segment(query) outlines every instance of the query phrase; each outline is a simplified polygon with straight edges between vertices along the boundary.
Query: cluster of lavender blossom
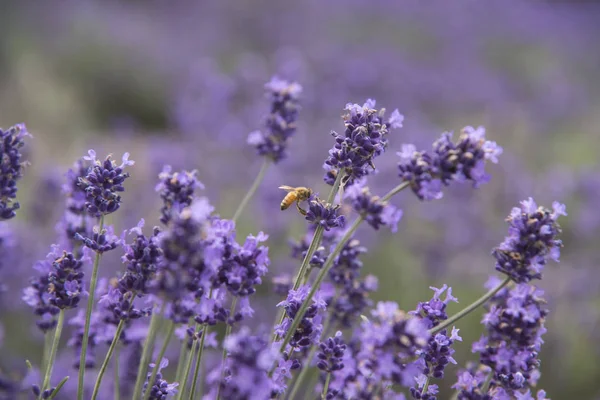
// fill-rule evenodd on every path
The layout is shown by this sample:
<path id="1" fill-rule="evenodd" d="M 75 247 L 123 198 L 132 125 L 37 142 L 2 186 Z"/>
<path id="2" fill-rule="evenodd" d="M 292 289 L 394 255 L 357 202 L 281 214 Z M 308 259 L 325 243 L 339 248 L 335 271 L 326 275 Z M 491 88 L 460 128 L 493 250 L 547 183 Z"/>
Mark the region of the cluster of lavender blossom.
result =
<path id="1" fill-rule="evenodd" d="M 163 205 L 157 212 L 162 225 L 144 233 L 144 222 L 118 235 L 106 218 L 120 210 L 132 161 L 126 152 L 120 165 L 109 156 L 100 160 L 92 149 L 66 175 L 64 216 L 57 225 L 58 238 L 47 258 L 35 264 L 36 273 L 22 299 L 33 308 L 39 329 L 49 338 L 32 390 L 37 399 L 67 398 L 88 399 L 301 399 L 319 396 L 324 399 L 436 399 L 439 391 L 437 381 L 445 376 L 448 364 L 455 364 L 453 344 L 462 339 L 456 326 L 461 318 L 480 307 L 487 309 L 482 322 L 486 332 L 472 347 L 480 360 L 463 363 L 453 387 L 456 399 L 546 399 L 545 391 L 534 389 L 539 378 L 539 354 L 547 314 L 542 291 L 530 282 L 540 278 L 548 260 L 558 261 L 560 249 L 558 217 L 566 214 L 564 206 L 555 202 L 550 211 L 528 198 L 510 212 L 508 237 L 492 252 L 497 270 L 505 279 L 491 278 L 486 295 L 452 316 L 447 314 L 447 304 L 458 301 L 449 287 L 433 288 L 434 296 L 407 313 L 395 302 L 375 302 L 369 297 L 378 287 L 377 277 L 363 274 L 362 255 L 368 251 L 355 235 L 363 220 L 375 230 L 384 227 L 395 233 L 403 213 L 389 201 L 403 189 L 410 188 L 419 200 L 441 199 L 443 187 L 469 180 L 476 188 L 490 179 L 485 163 L 496 162 L 503 149 L 486 139 L 484 128 L 465 127 L 456 142 L 445 132 L 428 153 L 405 144 L 399 154 L 398 183 L 383 196 L 372 195 L 367 177 L 375 171 L 375 159 L 387 150 L 390 131 L 402 127 L 403 116 L 396 109 L 388 119 L 371 98 L 362 105 L 348 104 L 345 109 L 343 134 L 333 133 L 334 143 L 325 162 L 325 182 L 333 187 L 327 198 L 311 197 L 306 215 L 307 235 L 292 244 L 292 256 L 301 263 L 294 276 L 272 276 L 274 290 L 280 297 L 279 312 L 271 332 L 253 328 L 253 297 L 269 272 L 268 235 L 262 232 L 237 241 L 235 219 L 222 218 L 208 199 L 197 192 L 203 188 L 195 171 L 174 171 L 167 165 L 159 175 L 156 189 Z M 272 104 L 262 132 L 250 134 L 249 142 L 272 164 L 283 161 L 299 114 L 300 84 L 275 79 L 266 86 Z M 13 201 L 23 169 L 19 151 L 27 130 L 20 124 L 3 133 L 2 172 L 3 195 L 0 199 L 3 219 L 12 218 L 19 205 Z M 71 363 L 78 376 L 77 383 L 55 366 L 65 318 L 72 327 L 68 346 L 76 352 Z M 111 278 L 101 275 L 104 254 L 121 251 L 122 272 Z M 240 214 L 260 183 L 260 174 L 236 214 Z M 119 356 L 127 354 L 128 372 L 119 374 Z M 171 343 L 179 340 L 179 356 L 167 357 Z M 14 397 L 24 387 L 6 384 Z M 176 370 L 168 374 L 169 357 Z M 115 377 L 104 376 L 110 367 Z"/>

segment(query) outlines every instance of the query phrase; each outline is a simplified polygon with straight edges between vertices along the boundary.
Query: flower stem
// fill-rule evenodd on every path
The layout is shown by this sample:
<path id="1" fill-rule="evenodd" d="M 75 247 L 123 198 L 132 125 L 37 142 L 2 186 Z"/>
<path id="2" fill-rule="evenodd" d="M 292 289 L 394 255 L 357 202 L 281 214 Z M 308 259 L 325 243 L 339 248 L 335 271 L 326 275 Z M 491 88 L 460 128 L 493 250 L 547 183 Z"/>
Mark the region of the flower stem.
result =
<path id="1" fill-rule="evenodd" d="M 188 379 L 191 368 L 192 363 L 196 350 L 197 340 L 193 340 L 192 347 L 188 353 L 184 370 L 183 371 L 183 378 L 180 383 L 179 388 L 178 395 L 177 399 L 180 400 L 184 398 L 185 393 Z M 206 325 L 202 325 L 196 324 L 195 329 L 196 333 Z"/>
<path id="2" fill-rule="evenodd" d="M 488 392 L 490 384 L 492 380 L 494 373 L 495 372 L 491 371 L 486 378 L 486 379 L 483 384 L 481 390 L 481 392 L 484 396 Z"/>
<path id="3" fill-rule="evenodd" d="M 66 383 L 70 377 L 68 376 L 67 376 L 62 379 L 54 390 L 48 398 L 48 400 L 51 400 L 55 398 L 58 394 L 61 389 Z"/>
<path id="4" fill-rule="evenodd" d="M 166 337 L 165 338 L 156 360 L 155 360 L 153 369 L 149 379 L 147 389 L 144 395 L 143 399 L 145 400 L 149 399 L 151 390 L 150 389 L 154 382 L 158 373 L 162 359 L 163 358 L 169 343 L 171 339 L 175 329 L 175 325 L 173 321 L 169 321 L 169 324 Z"/>
<path id="5" fill-rule="evenodd" d="M 333 265 L 334 261 L 340 253 L 364 219 L 364 216 L 359 216 L 350 227 L 339 241 L 334 249 L 327 258 L 316 279 L 312 286 L 310 291 L 297 313 L 282 342 L 280 349 L 280 353 L 284 353 L 285 349 L 299 325 L 312 299 Z M 388 200 L 393 196 L 409 186 L 409 184 L 404 182 L 394 188 L 383 197 L 384 202 Z M 271 376 L 275 368 L 273 366 L 269 374 Z"/>
<path id="6" fill-rule="evenodd" d="M 205 342 L 205 338 L 208 333 L 209 326 L 207 325 L 203 331 L 201 338 L 195 365 L 194 376 L 190 393 L 189 400 L 194 400 L 194 395 L 196 391 L 197 382 L 201 365 L 201 359 Z"/>
<path id="7" fill-rule="evenodd" d="M 337 257 L 364 219 L 361 215 L 353 223 L 337 244 L 333 251 L 328 257 L 325 263 L 321 269 L 306 298 L 302 304 L 290 326 L 282 343 L 280 349 L 280 353 L 283 353 L 291 338 L 298 327 L 313 297 L 319 288 L 320 285 L 328 273 L 334 262 Z"/>
<path id="8" fill-rule="evenodd" d="M 323 389 L 321 397 L 322 400 L 326 400 L 330 382 L 331 376 L 331 372 L 329 372 L 326 377 L 326 380 Z"/>
<path id="9" fill-rule="evenodd" d="M 148 367 L 149 361 L 153 353 L 155 341 L 158 329 L 159 322 L 164 312 L 166 302 L 163 301 L 159 314 L 153 312 L 152 315 L 146 341 L 145 340 L 142 356 L 138 367 L 137 376 L 133 397 L 133 399 L 139 399 L 141 396 L 142 389 L 146 376 L 146 371 Z"/>
<path id="10" fill-rule="evenodd" d="M 51 347 L 48 357 L 47 362 L 45 375 L 41 390 L 42 394 L 50 385 L 50 382 L 54 363 L 56 356 L 60 339 L 62 332 L 65 316 L 65 312 L 62 308 L 59 313 L 57 325 L 55 329 L 54 336 Z"/>
<path id="11" fill-rule="evenodd" d="M 231 332 L 232 328 L 232 324 L 227 324 L 225 335 L 223 339 L 223 350 L 221 367 L 221 371 L 220 375 L 222 380 L 225 368 L 226 359 L 227 355 L 227 351 L 224 344 L 226 340 L 229 336 Z M 234 296 L 230 310 L 230 318 L 234 314 L 237 303 L 238 298 Z M 221 385 L 219 384 L 217 391 L 216 399 L 219 400 L 220 398 L 220 389 Z"/>
<path id="12" fill-rule="evenodd" d="M 182 341 L 180 351 L 175 377 L 175 382 L 180 382 L 181 380 L 181 374 L 185 363 L 186 355 L 187 343 L 185 339 L 185 337 Z"/>
<path id="13" fill-rule="evenodd" d="M 421 391 L 421 397 L 424 397 L 427 392 L 430 381 L 430 376 L 428 375 L 427 374 L 426 379 L 424 385 Z"/>
<path id="14" fill-rule="evenodd" d="M 43 355 L 41 364 L 40 371 L 46 371 L 47 367 L 48 359 L 52 344 L 53 337 L 51 331 L 47 331 L 44 335 L 44 342 Z"/>
<path id="15" fill-rule="evenodd" d="M 103 376 L 106 370 L 115 348 L 117 344 L 120 339 L 122 332 L 125 326 L 125 320 L 120 320 L 116 331 L 107 353 L 100 368 L 93 390 L 91 400 L 95 400 L 98 394 Z"/>
<path id="16" fill-rule="evenodd" d="M 446 328 L 470 313 L 485 303 L 510 282 L 512 278 L 508 277 L 495 287 L 471 304 L 459 312 L 438 325 L 429 330 L 430 334 L 434 334 Z"/>
<path id="17" fill-rule="evenodd" d="M 117 344 L 115 348 L 114 367 L 114 399 L 116 400 L 120 400 L 120 380 L 119 365 L 120 351 L 120 347 L 118 343 Z"/>
<path id="18" fill-rule="evenodd" d="M 293 289 L 297 290 L 304 280 L 308 278 L 308 273 L 310 269 L 310 260 L 318 248 L 322 239 L 324 230 L 322 226 L 318 225 L 315 230 L 313 237 L 295 279 Z M 344 173 L 341 172 L 337 174 L 336 179 L 328 196 L 327 201 L 330 204 L 335 198 L 335 196 L 340 186 Z M 283 311 L 279 319 L 279 324 L 282 323 L 285 317 L 285 313 Z M 273 341 L 277 341 L 277 335 L 273 335 Z"/>
<path id="19" fill-rule="evenodd" d="M 101 256 L 101 252 L 96 252 L 93 267 L 89 290 L 85 322 L 80 358 L 78 378 L 78 389 L 77 400 L 83 400 L 84 390 L 84 378 L 86 362 L 86 356 L 89 338 L 89 333 L 92 313 L 94 305 L 94 299 L 98 276 L 99 263 Z M 99 233 L 102 232 L 104 225 L 104 215 L 101 215 L 99 222 Z"/>
<path id="20" fill-rule="evenodd" d="M 258 174 L 257 175 L 252 185 L 242 200 L 234 214 L 232 220 L 235 222 L 241 215 L 243 211 L 263 180 L 267 170 L 270 164 L 269 160 L 265 159 Z"/>

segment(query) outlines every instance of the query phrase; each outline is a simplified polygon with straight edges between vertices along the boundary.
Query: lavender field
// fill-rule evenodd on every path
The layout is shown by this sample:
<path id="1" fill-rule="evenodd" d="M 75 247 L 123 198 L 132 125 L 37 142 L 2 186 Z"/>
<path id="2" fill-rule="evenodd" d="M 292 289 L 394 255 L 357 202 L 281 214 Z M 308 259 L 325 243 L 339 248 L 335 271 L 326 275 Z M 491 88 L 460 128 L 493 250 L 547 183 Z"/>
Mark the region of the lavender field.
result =
<path id="1" fill-rule="evenodd" d="M 92 1 L 28 2 L 7 0 L 0 11 L 0 400 L 19 399 L 191 399 L 465 399 L 600 399 L 600 211 L 600 23 L 600 5 L 593 2 L 543 1 L 313 1 Z"/>

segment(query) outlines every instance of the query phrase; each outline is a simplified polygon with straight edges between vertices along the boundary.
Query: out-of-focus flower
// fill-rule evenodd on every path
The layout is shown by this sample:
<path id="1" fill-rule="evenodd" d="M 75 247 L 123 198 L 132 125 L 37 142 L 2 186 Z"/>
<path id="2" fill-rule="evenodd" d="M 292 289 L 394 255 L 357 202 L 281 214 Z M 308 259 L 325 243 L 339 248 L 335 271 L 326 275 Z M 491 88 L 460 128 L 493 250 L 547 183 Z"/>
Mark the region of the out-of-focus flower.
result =
<path id="1" fill-rule="evenodd" d="M 131 175 L 123 171 L 125 167 L 133 165 L 134 161 L 129 160 L 129 153 L 125 153 L 122 158 L 122 164 L 118 165 L 112 160 L 110 154 L 103 162 L 95 158 L 96 154 L 94 150 L 89 150 L 88 155 L 83 158 L 92 164 L 85 177 L 79 178 L 79 186 L 85 191 L 86 197 L 85 207 L 89 214 L 96 217 L 113 213 L 120 207 L 121 199 L 119 193 L 125 191 L 123 183 Z"/>
<path id="2" fill-rule="evenodd" d="M 248 137 L 248 143 L 256 148 L 259 155 L 264 156 L 276 163 L 287 157 L 287 147 L 289 139 L 292 137 L 296 130 L 296 122 L 300 108 L 299 102 L 299 98 L 303 88 L 297 82 L 290 82 L 273 77 L 265 86 L 267 94 L 271 101 L 271 109 L 265 121 L 265 131 L 255 131 L 250 133 Z"/>
<path id="3" fill-rule="evenodd" d="M 20 208 L 19 203 L 14 201 L 18 189 L 17 182 L 22 176 L 25 162 L 21 161 L 22 156 L 21 152 L 21 148 L 25 145 L 24 138 L 30 136 L 24 124 L 17 124 L 5 131 L 0 128 L 0 220 L 8 220 L 16 216 L 16 210 Z"/>
<path id="4" fill-rule="evenodd" d="M 156 374 L 154 382 L 150 383 L 149 380 L 151 378 L 152 372 L 149 372 L 145 383 L 144 384 L 144 393 L 148 390 L 150 391 L 149 400 L 165 400 L 169 398 L 174 396 L 178 391 L 177 387 L 179 386 L 179 383 L 173 383 L 169 384 L 163 377 L 161 370 L 167 367 L 169 363 L 167 359 L 163 358 L 160 362 L 157 374 Z M 149 365 L 151 370 L 155 367 L 154 363 Z"/>
<path id="5" fill-rule="evenodd" d="M 317 363 L 317 367 L 322 370 L 329 373 L 343 369 L 344 366 L 343 361 L 343 357 L 346 346 L 343 339 L 341 331 L 337 331 L 334 337 L 329 337 L 326 341 L 319 343 L 320 352 L 316 354 L 319 360 Z"/>
<path id="6" fill-rule="evenodd" d="M 513 208 L 507 220 L 509 224 L 509 235 L 492 253 L 496 259 L 496 270 L 508 275 L 517 283 L 525 283 L 535 279 L 541 279 L 543 269 L 549 258 L 558 262 L 562 243 L 557 237 L 561 230 L 556 220 L 561 215 L 566 215 L 565 206 L 557 202 L 554 202 L 552 211 L 543 207 L 538 207 L 533 198 L 523 201 L 520 208 Z"/>
<path id="7" fill-rule="evenodd" d="M 375 100 L 369 99 L 362 106 L 355 104 L 346 104 L 344 118 L 345 131 L 343 135 L 333 132 L 335 143 L 326 160 L 324 166 L 326 172 L 324 181 L 332 186 L 338 173 L 344 172 L 344 183 L 350 185 L 356 180 L 370 173 L 369 170 L 375 170 L 374 159 L 385 151 L 388 144 L 387 136 L 389 129 L 402 127 L 403 117 L 396 109 L 388 120 L 384 120 L 385 109 L 375 110 Z"/>
<path id="8" fill-rule="evenodd" d="M 191 205 L 196 189 L 204 189 L 204 185 L 196 178 L 197 171 L 188 171 L 172 172 L 172 167 L 167 164 L 159 175 L 159 182 L 155 189 L 159 194 L 163 201 L 163 205 L 161 209 L 161 216 L 160 220 L 163 224 L 167 225 L 172 218 L 172 214 L 177 214 L 186 207 Z"/>
<path id="9" fill-rule="evenodd" d="M 431 152 L 417 151 L 415 145 L 402 145 L 402 151 L 397 153 L 402 158 L 398 166 L 400 178 L 405 182 L 409 182 L 412 190 L 421 200 L 429 200 L 440 199 L 443 195 L 441 186 L 448 186 L 454 181 L 461 182 L 472 181 L 474 188 L 489 181 L 490 177 L 485 170 L 485 164 L 488 160 L 496 164 L 498 156 L 502 153 L 502 148 L 494 142 L 485 139 L 485 129 L 481 127 L 475 128 L 468 126 L 463 129 L 456 143 L 452 142 L 452 133 L 444 133 L 438 140 L 433 143 L 433 148 Z"/>
<path id="10" fill-rule="evenodd" d="M 388 226 L 392 233 L 396 233 L 398 223 L 402 216 L 402 211 L 394 206 L 383 201 L 377 196 L 371 194 L 368 187 L 365 186 L 367 180 L 359 180 L 353 185 L 345 189 L 344 196 L 350 199 L 353 209 L 366 220 L 367 223 L 377 230 L 383 225 Z"/>

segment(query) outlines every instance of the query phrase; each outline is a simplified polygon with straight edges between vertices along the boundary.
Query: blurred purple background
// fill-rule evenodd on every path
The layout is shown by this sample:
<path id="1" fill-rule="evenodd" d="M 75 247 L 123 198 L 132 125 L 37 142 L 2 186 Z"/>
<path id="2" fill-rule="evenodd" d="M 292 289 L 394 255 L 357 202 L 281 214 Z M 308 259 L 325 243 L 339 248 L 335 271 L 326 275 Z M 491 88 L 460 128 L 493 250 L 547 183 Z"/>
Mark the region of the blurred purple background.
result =
<path id="1" fill-rule="evenodd" d="M 298 216 L 279 212 L 280 185 L 310 186 L 323 191 L 321 167 L 332 141 L 329 131 L 342 129 L 340 115 L 345 104 L 372 98 L 389 109 L 400 108 L 406 124 L 390 138 L 390 150 L 378 160 L 379 173 L 371 179 L 373 190 L 382 193 L 397 184 L 395 152 L 406 142 L 425 149 L 443 131 L 460 129 L 465 125 L 486 125 L 489 138 L 505 148 L 499 164 L 491 167 L 492 182 L 476 191 L 466 185 L 452 188 L 440 202 L 421 203 L 408 192 L 395 199 L 405 213 L 398 234 L 362 232 L 369 251 L 364 265 L 381 280 L 377 299 L 396 300 L 407 311 L 430 296 L 428 285 L 451 284 L 461 303 L 450 307 L 454 312 L 484 292 L 482 286 L 494 265 L 489 250 L 503 239 L 506 229 L 503 219 L 517 202 L 530 196 L 548 207 L 554 199 L 566 203 L 569 216 L 563 222 L 565 248 L 560 266 L 548 268 L 543 282 L 550 309 L 540 384 L 552 399 L 600 397 L 600 345 L 600 251 L 597 246 L 600 232 L 600 78 L 600 5 L 591 2 L 493 1 L 424 2 L 410 1 L 223 1 L 85 1 L 28 2 L 3 0 L 0 16 L 0 127 L 24 121 L 35 138 L 29 141 L 27 158 L 32 162 L 18 191 L 22 207 L 17 220 L 3 224 L 0 237 L 12 238 L 2 243 L 0 273 L 5 290 L 0 296 L 4 340 L 0 339 L 0 371 L 23 371 L 23 356 L 37 361 L 42 342 L 29 311 L 20 301 L 20 292 L 33 272 L 33 262 L 47 254 L 63 204 L 60 189 L 67 168 L 91 147 L 101 154 L 130 152 L 136 161 L 121 210 L 111 218 L 118 229 L 132 228 L 142 216 L 150 226 L 158 222 L 159 200 L 153 189 L 163 164 L 195 170 L 221 215 L 230 216 L 261 166 L 259 159 L 246 143 L 247 133 L 258 128 L 268 107 L 262 88 L 272 75 L 300 82 L 304 88 L 300 121 L 289 159 L 272 169 L 241 223 L 239 236 L 262 229 L 269 233 L 274 272 L 293 268 L 286 239 L 302 236 L 304 225 Z M 464 339 L 454 356 L 461 364 L 474 359 L 469 346 L 482 332 L 477 313 L 459 324 Z M 269 318 L 276 299 L 265 292 L 265 310 L 258 313 Z M 120 266 L 116 257 L 102 273 L 107 277 Z M 456 371 L 448 370 L 445 381 L 454 382 Z"/>

